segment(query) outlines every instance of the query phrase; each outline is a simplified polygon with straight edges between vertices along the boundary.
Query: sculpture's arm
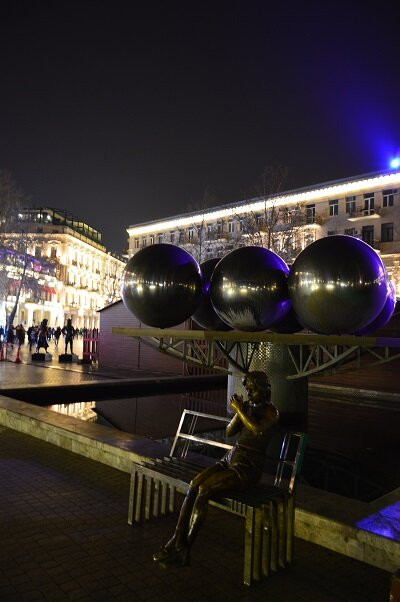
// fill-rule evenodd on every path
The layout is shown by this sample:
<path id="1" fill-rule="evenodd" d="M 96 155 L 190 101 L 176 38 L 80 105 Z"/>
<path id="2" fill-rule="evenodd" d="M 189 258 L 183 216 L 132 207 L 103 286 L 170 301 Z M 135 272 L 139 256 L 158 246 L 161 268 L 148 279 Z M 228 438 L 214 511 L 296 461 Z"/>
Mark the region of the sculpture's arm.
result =
<path id="1" fill-rule="evenodd" d="M 257 435 L 263 435 L 273 424 L 277 422 L 279 418 L 279 414 L 276 408 L 271 405 L 267 405 L 261 419 L 257 420 L 253 417 L 248 416 L 245 411 L 243 399 L 233 396 L 231 399 L 231 407 L 236 413 L 235 417 L 239 417 L 241 421 L 247 429 Z"/>

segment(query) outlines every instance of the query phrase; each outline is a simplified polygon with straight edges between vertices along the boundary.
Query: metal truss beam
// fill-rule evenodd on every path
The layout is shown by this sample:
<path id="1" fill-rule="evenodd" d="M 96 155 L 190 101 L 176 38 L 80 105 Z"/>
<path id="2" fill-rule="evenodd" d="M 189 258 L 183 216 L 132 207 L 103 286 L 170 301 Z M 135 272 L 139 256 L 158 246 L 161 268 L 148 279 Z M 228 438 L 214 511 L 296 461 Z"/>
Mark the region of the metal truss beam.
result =
<path id="1" fill-rule="evenodd" d="M 287 345 L 293 366 L 293 373 L 286 378 L 291 379 L 301 378 L 335 368 L 350 361 L 355 361 L 357 367 L 386 363 L 400 357 L 400 338 L 367 337 L 303 334 L 294 334 L 290 335 L 265 332 L 258 333 L 242 332 L 197 331 L 169 329 L 120 328 L 116 327 L 111 330 L 116 335 L 133 337 L 150 346 L 190 364 L 199 365 L 219 371 L 228 372 L 227 361 L 242 372 L 247 372 L 254 356 L 263 344 Z"/>

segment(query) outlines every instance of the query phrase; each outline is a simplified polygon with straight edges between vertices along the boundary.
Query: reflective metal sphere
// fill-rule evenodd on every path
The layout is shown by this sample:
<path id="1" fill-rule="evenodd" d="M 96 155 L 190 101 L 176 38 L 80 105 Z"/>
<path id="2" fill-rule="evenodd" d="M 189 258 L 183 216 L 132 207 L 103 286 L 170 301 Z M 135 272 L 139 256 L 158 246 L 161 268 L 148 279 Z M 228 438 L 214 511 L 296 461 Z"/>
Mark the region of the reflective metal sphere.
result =
<path id="1" fill-rule="evenodd" d="M 221 258 L 214 258 L 205 261 L 200 264 L 200 268 L 202 277 L 202 282 L 203 290 L 199 306 L 198 307 L 192 317 L 195 322 L 204 329 L 225 331 L 231 328 L 219 318 L 212 305 L 210 297 L 210 282 L 214 269 L 219 262 Z"/>
<path id="2" fill-rule="evenodd" d="M 344 334 L 352 333 L 364 327 L 377 317 L 385 305 L 387 294 L 387 278 L 384 266 L 378 254 L 366 243 L 351 236 L 343 235 L 335 235 L 319 239 L 304 249 L 297 257 L 290 271 L 288 281 L 290 297 L 296 314 L 300 322 L 307 328 L 317 333 L 330 334 Z"/>
<path id="3" fill-rule="evenodd" d="M 202 291 L 200 270 L 199 266 L 193 257 L 183 249 L 177 246 L 168 244 L 157 244 L 145 248 L 136 253 L 128 262 L 123 273 L 121 291 L 124 304 L 138 319 L 147 325 L 159 328 L 167 328 L 181 323 L 191 316 L 196 309 L 200 300 Z"/>
<path id="4" fill-rule="evenodd" d="M 394 312 L 396 304 L 396 294 L 394 284 L 388 279 L 388 295 L 384 306 L 382 310 L 378 315 L 373 321 L 363 328 L 355 332 L 354 334 L 362 336 L 367 336 L 374 333 L 383 328 L 388 324 Z"/>
<path id="5" fill-rule="evenodd" d="M 291 306 L 288 296 L 287 280 L 288 268 L 284 261 L 277 255 L 271 251 L 261 247 L 250 246 L 234 250 L 220 260 L 215 268 L 211 278 L 210 291 L 212 305 L 221 319 L 234 329 L 248 331 L 261 331 L 267 329 L 275 322 L 284 316 Z"/>

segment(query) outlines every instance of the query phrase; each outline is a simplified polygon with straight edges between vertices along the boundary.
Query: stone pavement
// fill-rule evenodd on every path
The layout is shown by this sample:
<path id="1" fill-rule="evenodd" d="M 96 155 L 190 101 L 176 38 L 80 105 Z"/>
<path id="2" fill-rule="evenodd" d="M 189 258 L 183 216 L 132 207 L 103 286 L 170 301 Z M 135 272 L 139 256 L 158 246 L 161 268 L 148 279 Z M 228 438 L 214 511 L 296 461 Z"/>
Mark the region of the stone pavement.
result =
<path id="1" fill-rule="evenodd" d="M 185 599 L 192 601 L 242 601 L 273 600 L 279 602 L 389 602 L 390 574 L 300 540 L 296 540 L 295 561 L 292 566 L 250 589 L 242 584 L 243 526 L 240 519 L 212 508 L 193 551 L 191 568 L 165 570 L 152 562 L 151 555 L 170 535 L 176 520 L 174 516 L 133 528 L 127 525 L 128 475 L 119 471 L 16 431 L 0 428 L 0 519 L 1 529 L 0 552 L 0 600 L 10 601 L 49 600 L 179 601 Z"/>

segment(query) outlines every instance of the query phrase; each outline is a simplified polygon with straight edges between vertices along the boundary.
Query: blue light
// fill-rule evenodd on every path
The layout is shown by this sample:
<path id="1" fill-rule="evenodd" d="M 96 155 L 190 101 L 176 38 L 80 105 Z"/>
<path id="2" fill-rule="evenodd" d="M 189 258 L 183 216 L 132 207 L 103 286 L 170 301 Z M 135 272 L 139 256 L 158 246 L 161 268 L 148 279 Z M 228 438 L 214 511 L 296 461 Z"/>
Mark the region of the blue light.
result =
<path id="1" fill-rule="evenodd" d="M 390 167 L 394 169 L 396 169 L 400 167 L 400 158 L 398 157 L 394 158 L 390 161 Z"/>

